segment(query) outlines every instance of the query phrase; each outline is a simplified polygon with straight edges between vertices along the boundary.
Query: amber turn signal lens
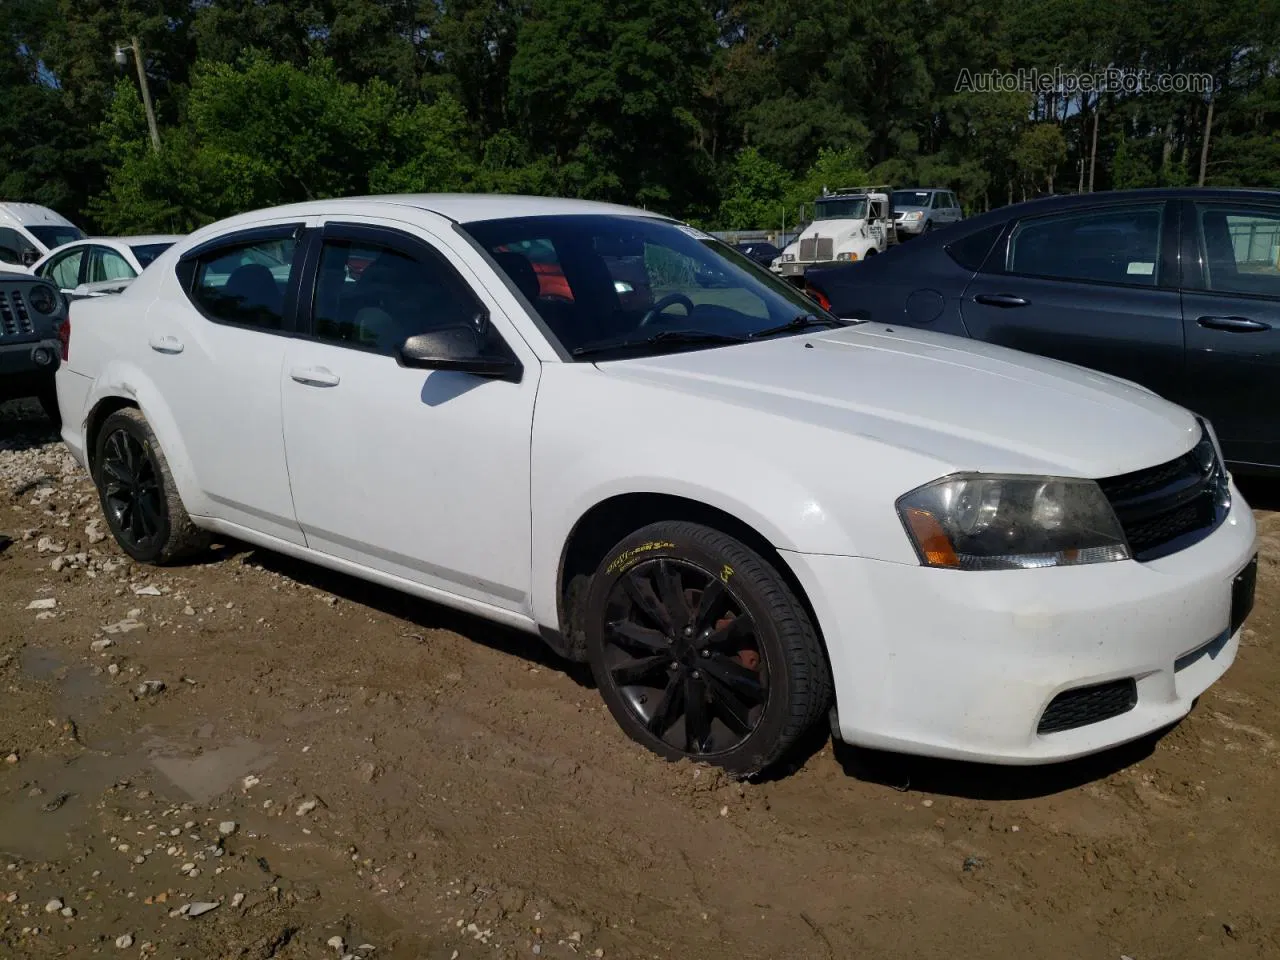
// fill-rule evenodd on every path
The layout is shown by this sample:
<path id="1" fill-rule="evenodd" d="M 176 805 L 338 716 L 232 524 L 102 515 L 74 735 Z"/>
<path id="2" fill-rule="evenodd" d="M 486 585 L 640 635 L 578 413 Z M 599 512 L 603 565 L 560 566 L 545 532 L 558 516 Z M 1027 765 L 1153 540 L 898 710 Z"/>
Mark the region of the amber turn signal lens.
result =
<path id="1" fill-rule="evenodd" d="M 933 514 L 918 508 L 909 508 L 907 512 L 907 522 L 926 563 L 931 566 L 946 567 L 957 567 L 961 564 L 954 549 L 942 526 Z"/>

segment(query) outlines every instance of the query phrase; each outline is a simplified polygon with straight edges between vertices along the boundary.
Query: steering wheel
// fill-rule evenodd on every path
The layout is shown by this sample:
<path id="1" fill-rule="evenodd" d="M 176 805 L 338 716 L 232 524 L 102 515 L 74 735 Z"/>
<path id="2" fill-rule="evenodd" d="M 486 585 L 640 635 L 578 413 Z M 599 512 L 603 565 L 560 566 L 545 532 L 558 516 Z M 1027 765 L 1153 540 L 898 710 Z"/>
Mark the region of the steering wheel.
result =
<path id="1" fill-rule="evenodd" d="M 688 297 L 681 293 L 672 293 L 662 298 L 648 310 L 640 321 L 639 326 L 644 327 L 651 324 L 669 307 L 678 303 L 684 306 L 690 317 L 694 311 L 695 304 Z"/>

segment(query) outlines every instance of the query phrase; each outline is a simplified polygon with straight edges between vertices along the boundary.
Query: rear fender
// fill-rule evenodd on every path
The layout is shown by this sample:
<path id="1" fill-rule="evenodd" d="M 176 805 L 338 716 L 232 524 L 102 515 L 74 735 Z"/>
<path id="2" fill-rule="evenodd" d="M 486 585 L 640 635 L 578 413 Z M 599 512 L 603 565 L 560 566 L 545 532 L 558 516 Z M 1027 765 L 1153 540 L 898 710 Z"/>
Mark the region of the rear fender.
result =
<path id="1" fill-rule="evenodd" d="M 170 409 L 153 382 L 134 364 L 125 360 L 115 360 L 108 364 L 93 386 L 85 408 L 88 420 L 103 402 L 118 398 L 131 401 L 139 407 L 158 439 L 186 510 L 193 516 L 208 516 L 212 508 L 201 490 L 193 465 Z M 86 456 L 90 461 L 95 451 L 86 448 Z"/>

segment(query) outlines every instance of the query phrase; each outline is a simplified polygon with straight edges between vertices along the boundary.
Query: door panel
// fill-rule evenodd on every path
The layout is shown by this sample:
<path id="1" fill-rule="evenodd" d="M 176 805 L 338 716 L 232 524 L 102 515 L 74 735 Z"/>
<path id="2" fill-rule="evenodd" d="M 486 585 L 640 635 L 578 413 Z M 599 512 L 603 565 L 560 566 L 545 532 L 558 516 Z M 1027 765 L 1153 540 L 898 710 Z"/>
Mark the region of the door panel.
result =
<path id="1" fill-rule="evenodd" d="M 535 357 L 507 328 L 506 319 L 445 242 L 431 234 L 329 223 L 325 228 L 322 248 L 310 257 L 306 283 L 313 302 L 311 334 L 289 344 L 282 380 L 285 437 L 296 515 L 310 548 L 460 596 L 519 612 L 529 612 L 531 537 L 529 462 L 533 409 L 539 370 Z M 406 368 L 393 355 L 403 338 L 451 324 L 475 322 L 477 303 L 489 312 L 490 333 L 513 347 L 525 367 L 519 383 L 457 372 Z"/>
<path id="2" fill-rule="evenodd" d="M 142 327 L 147 343 L 138 345 L 147 370 L 169 406 L 193 465 L 199 487 L 212 504 L 211 515 L 300 545 L 304 541 L 294 515 L 285 460 L 280 403 L 281 372 L 292 325 L 291 271 L 296 282 L 298 241 L 292 236 L 299 225 L 294 223 L 246 234 L 183 260 L 178 269 L 180 281 L 191 292 L 162 296 L 152 306 Z"/>
<path id="3" fill-rule="evenodd" d="M 1179 402 L 1186 392 L 1181 301 L 1172 276 L 1177 272 L 1175 221 L 1165 202 L 1092 208 L 1017 222 L 964 292 L 960 311 L 967 331 L 977 339 L 1078 364 L 1139 382 L 1165 397 Z"/>
<path id="4" fill-rule="evenodd" d="M 1184 260 L 1189 267 L 1182 295 L 1183 319 L 1187 345 L 1188 378 L 1193 392 L 1187 405 L 1211 419 L 1227 458 L 1235 462 L 1280 466 L 1280 283 L 1280 204 L 1187 201 L 1184 207 Z"/>

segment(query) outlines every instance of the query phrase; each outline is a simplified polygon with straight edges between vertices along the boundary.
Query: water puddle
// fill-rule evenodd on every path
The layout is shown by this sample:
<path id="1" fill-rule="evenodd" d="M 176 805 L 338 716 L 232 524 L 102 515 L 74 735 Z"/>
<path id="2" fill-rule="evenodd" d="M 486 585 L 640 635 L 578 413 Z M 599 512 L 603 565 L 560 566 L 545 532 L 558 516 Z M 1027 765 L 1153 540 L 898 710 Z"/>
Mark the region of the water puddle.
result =
<path id="1" fill-rule="evenodd" d="M 191 757 L 190 750 L 163 738 L 153 738 L 144 745 L 151 765 L 174 785 L 188 795 L 195 803 L 206 804 L 224 792 L 232 788 L 246 775 L 263 770 L 274 761 L 263 746 L 255 742 L 242 739 L 225 747 L 203 751 Z"/>

